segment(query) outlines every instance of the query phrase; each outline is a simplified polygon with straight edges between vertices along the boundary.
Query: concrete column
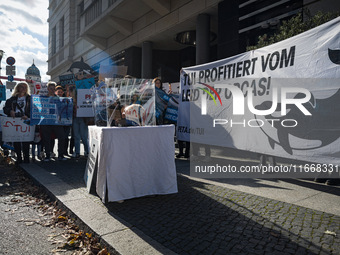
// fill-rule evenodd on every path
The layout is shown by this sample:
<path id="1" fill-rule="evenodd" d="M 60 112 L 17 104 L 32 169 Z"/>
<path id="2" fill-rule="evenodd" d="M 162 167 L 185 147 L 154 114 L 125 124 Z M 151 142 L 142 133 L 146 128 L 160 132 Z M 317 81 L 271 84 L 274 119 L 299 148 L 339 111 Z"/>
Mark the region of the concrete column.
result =
<path id="1" fill-rule="evenodd" d="M 141 58 L 142 60 L 141 53 L 142 49 L 134 46 L 131 47 L 125 50 L 125 56 L 124 65 L 128 67 L 127 74 L 137 78 L 140 78 L 141 76 Z"/>
<path id="2" fill-rule="evenodd" d="M 141 69 L 142 71 L 141 78 L 145 78 L 147 79 L 152 78 L 152 42 L 146 41 L 142 43 L 142 64 Z"/>
<path id="3" fill-rule="evenodd" d="M 197 18 L 196 29 L 196 65 L 206 63 L 210 61 L 210 16 L 207 14 L 199 14 Z"/>
<path id="4" fill-rule="evenodd" d="M 218 59 L 223 59 L 235 55 L 239 53 L 239 0 L 224 0 L 218 4 L 218 37 L 217 35 L 218 41 Z"/>

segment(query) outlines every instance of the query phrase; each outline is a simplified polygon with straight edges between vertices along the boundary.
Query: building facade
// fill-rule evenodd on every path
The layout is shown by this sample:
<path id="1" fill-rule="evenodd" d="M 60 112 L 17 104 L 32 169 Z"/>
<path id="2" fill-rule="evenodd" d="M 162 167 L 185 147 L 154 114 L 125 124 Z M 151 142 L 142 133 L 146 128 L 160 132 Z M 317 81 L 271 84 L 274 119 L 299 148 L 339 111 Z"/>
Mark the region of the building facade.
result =
<path id="1" fill-rule="evenodd" d="M 126 74 L 139 78 L 152 78 L 158 76 L 167 82 L 178 82 L 181 68 L 225 58 L 244 52 L 247 46 L 254 45 L 259 35 L 268 34 L 275 32 L 280 22 L 308 9 L 312 14 L 318 11 L 333 11 L 340 10 L 340 2 L 335 0 L 194 0 L 49 0 L 49 46 L 48 73 L 53 81 L 59 81 L 58 75 L 68 74 L 68 69 L 73 62 L 78 61 L 83 57 L 84 61 L 97 71 L 111 77 L 115 75 L 122 76 Z"/>

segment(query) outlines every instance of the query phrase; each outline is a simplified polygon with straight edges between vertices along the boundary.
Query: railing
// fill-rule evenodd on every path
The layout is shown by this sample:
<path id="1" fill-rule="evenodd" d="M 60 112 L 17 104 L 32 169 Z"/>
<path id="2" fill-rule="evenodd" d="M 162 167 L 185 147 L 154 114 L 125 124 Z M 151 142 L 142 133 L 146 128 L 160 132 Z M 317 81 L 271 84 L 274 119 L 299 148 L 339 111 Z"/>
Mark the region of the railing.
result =
<path id="1" fill-rule="evenodd" d="M 86 26 L 96 19 L 96 18 L 100 16 L 102 12 L 102 0 L 95 0 L 97 1 L 93 1 L 84 11 L 81 15 L 82 17 L 84 14 L 85 18 L 85 26 Z"/>
<path id="2" fill-rule="evenodd" d="M 108 11 L 106 10 L 115 8 L 114 6 L 118 4 L 122 0 L 94 0 L 91 4 L 84 9 L 80 8 L 83 6 L 79 5 L 79 7 L 80 15 L 78 23 L 78 28 L 79 34 L 82 34 L 90 28 L 90 26 L 96 22 L 104 22 L 100 19 L 104 17 L 102 16 Z"/>
<path id="3" fill-rule="evenodd" d="M 109 7 L 118 1 L 119 0 L 108 0 L 108 7 Z"/>

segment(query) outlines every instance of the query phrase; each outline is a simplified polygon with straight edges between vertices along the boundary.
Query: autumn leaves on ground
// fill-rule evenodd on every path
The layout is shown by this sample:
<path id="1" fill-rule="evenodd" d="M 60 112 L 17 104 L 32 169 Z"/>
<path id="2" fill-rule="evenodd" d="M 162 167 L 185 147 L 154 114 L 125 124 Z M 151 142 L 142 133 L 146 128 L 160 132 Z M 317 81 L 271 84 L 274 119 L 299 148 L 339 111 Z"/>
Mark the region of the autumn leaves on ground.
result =
<path id="1" fill-rule="evenodd" d="M 43 189 L 37 186 L 27 177 L 21 169 L 15 166 L 13 161 L 9 158 L 4 157 L 1 151 L 0 158 L 0 213 L 6 216 L 5 224 L 13 220 L 17 226 L 12 226 L 12 228 L 17 228 L 19 232 L 17 237 L 18 239 L 25 238 L 31 238 L 34 240 L 25 240 L 29 242 L 37 242 L 38 245 L 46 240 L 38 240 L 38 238 L 45 239 L 36 235 L 47 232 L 46 241 L 50 243 L 50 254 L 83 254 L 90 255 L 94 254 L 105 255 L 109 254 L 106 248 L 102 247 L 97 239 L 91 233 L 87 233 L 79 229 L 74 220 L 69 217 L 66 212 L 59 208 L 56 201 L 51 201 Z M 16 238 L 16 233 L 10 234 L 6 233 L 6 227 L 0 225 L 0 234 L 8 238 Z M 33 238 L 29 235 L 23 233 L 30 227 L 39 234 L 32 234 Z M 47 229 L 38 231 L 37 225 Z M 16 254 L 15 250 L 5 252 L 10 253 Z M 24 231 L 19 230 L 24 227 Z M 2 249 L 7 247 L 0 247 Z"/>

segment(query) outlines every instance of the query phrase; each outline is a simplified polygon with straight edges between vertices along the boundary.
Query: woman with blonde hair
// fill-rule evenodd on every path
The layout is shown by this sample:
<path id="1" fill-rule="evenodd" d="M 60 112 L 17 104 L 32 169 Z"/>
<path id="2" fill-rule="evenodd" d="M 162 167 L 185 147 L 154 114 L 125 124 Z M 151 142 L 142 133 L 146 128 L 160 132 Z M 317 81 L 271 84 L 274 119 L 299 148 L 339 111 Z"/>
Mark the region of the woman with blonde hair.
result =
<path id="1" fill-rule="evenodd" d="M 30 115 L 30 111 L 31 99 L 29 85 L 25 82 L 19 82 L 15 87 L 11 97 L 7 100 L 3 109 L 4 113 L 9 117 L 19 117 L 24 120 L 29 119 Z M 22 163 L 22 151 L 24 155 L 24 163 L 29 163 L 29 150 L 30 142 L 14 142 L 14 147 L 17 157 L 17 164 Z"/>

